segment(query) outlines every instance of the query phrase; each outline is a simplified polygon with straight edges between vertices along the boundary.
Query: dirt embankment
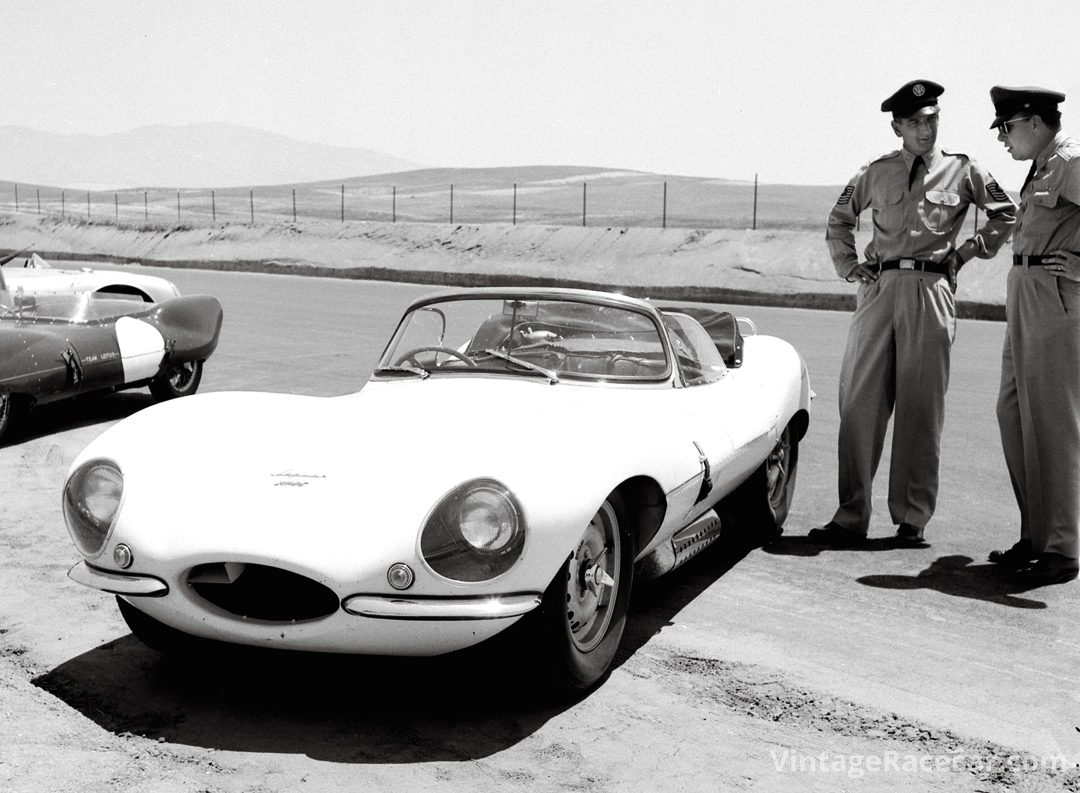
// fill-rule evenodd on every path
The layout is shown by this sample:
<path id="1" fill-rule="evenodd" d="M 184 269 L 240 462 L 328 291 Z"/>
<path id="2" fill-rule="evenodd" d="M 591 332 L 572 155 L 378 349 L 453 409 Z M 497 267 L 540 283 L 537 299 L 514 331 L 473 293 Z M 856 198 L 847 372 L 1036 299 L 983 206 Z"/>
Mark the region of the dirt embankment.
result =
<path id="1" fill-rule="evenodd" d="M 607 288 L 664 298 L 845 309 L 852 307 L 855 287 L 837 277 L 828 256 L 823 233 L 807 231 L 543 226 L 499 224 L 471 225 L 310 221 L 280 224 L 160 228 L 127 227 L 21 214 L 0 216 L 0 248 L 15 250 L 31 246 L 44 257 L 272 272 L 286 268 L 315 275 L 439 284 L 486 285 L 538 283 Z M 989 261 L 973 260 L 962 273 L 957 297 L 962 317 L 1001 319 L 1003 311 L 1008 250 Z"/>

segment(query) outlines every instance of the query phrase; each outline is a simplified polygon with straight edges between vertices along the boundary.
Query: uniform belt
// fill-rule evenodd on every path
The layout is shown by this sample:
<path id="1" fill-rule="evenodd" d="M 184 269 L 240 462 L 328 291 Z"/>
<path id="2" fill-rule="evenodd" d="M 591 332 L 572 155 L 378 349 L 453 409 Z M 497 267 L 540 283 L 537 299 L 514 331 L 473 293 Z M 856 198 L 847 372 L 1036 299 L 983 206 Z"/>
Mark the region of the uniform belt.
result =
<path id="1" fill-rule="evenodd" d="M 879 263 L 878 267 L 880 272 L 896 269 L 907 270 L 913 270 L 943 275 L 947 274 L 947 267 L 944 263 L 908 258 L 899 258 L 901 259 L 886 260 Z"/>
<path id="2" fill-rule="evenodd" d="M 1048 256 L 1042 255 L 1013 254 L 1013 266 L 1045 266 L 1054 264 L 1054 262 L 1048 260 Z"/>

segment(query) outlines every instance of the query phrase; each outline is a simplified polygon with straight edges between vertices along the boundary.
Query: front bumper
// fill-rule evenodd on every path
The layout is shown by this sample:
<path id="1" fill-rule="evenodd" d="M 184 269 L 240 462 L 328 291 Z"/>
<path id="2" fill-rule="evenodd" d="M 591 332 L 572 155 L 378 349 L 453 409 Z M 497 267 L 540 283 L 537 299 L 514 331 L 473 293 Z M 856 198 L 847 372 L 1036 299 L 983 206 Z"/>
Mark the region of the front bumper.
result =
<path id="1" fill-rule="evenodd" d="M 509 594 L 468 597 L 411 597 L 400 595 L 356 594 L 343 599 L 342 607 L 346 612 L 353 615 L 379 619 L 407 620 L 480 620 L 514 618 L 521 616 L 536 608 L 541 603 L 542 593 L 526 592 Z"/>
<path id="2" fill-rule="evenodd" d="M 134 596 L 160 597 L 169 593 L 168 585 L 162 580 L 152 576 L 114 573 L 102 570 L 82 561 L 73 566 L 67 574 L 71 579 L 85 586 L 115 594 Z"/>

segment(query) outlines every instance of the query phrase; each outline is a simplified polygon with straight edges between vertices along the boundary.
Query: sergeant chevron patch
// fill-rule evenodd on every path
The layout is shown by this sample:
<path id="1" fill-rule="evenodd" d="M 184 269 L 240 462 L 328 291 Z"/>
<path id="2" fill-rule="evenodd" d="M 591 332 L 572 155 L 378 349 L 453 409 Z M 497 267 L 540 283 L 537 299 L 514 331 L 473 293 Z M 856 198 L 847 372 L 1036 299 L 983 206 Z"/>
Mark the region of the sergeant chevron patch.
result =
<path id="1" fill-rule="evenodd" d="M 994 200 L 1003 202 L 1011 200 L 1007 194 L 1001 188 L 996 181 L 990 181 L 987 185 L 987 192 Z"/>
<path id="2" fill-rule="evenodd" d="M 853 185 L 848 185 L 843 190 L 836 203 L 838 205 L 846 205 L 850 200 L 854 190 Z"/>

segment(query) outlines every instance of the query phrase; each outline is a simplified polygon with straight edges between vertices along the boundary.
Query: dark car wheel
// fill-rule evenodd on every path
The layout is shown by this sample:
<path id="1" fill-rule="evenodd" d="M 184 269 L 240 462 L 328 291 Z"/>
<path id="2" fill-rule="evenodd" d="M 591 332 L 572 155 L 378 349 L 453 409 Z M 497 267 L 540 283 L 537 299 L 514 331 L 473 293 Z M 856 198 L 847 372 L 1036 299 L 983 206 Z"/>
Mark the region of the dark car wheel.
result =
<path id="1" fill-rule="evenodd" d="M 545 656 L 547 670 L 559 688 L 580 691 L 589 689 L 603 679 L 609 671 L 624 630 L 632 586 L 635 551 L 634 539 L 621 498 L 614 492 L 603 504 L 589 524 L 583 536 L 563 567 L 545 592 L 540 610 L 542 652 Z"/>
<path id="2" fill-rule="evenodd" d="M 17 399 L 9 393 L 0 393 L 0 442 L 2 442 L 8 434 L 12 427 L 17 407 Z"/>
<path id="3" fill-rule="evenodd" d="M 200 384 L 203 367 L 203 361 L 191 361 L 172 366 L 163 374 L 150 383 L 149 390 L 156 400 L 161 401 L 194 394 Z"/>
<path id="4" fill-rule="evenodd" d="M 767 458 L 742 485 L 721 502 L 718 510 L 725 528 L 730 528 L 751 538 L 757 544 L 764 544 L 777 538 L 782 532 L 782 527 L 787 518 L 794 492 L 798 461 L 798 441 L 789 422 Z"/>
<path id="5" fill-rule="evenodd" d="M 206 641 L 182 632 L 164 624 L 141 611 L 118 595 L 116 601 L 122 616 L 132 633 L 138 640 L 152 649 L 164 654 L 183 655 L 193 652 Z"/>

